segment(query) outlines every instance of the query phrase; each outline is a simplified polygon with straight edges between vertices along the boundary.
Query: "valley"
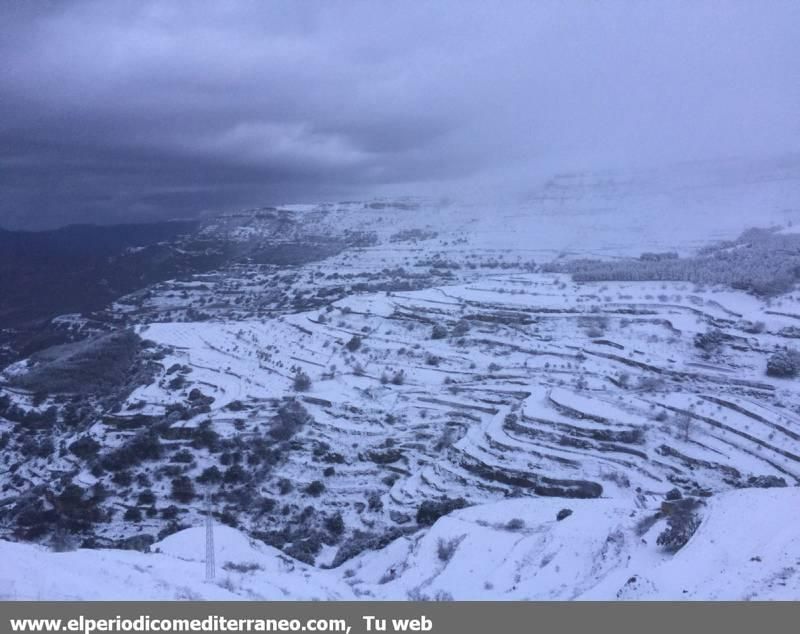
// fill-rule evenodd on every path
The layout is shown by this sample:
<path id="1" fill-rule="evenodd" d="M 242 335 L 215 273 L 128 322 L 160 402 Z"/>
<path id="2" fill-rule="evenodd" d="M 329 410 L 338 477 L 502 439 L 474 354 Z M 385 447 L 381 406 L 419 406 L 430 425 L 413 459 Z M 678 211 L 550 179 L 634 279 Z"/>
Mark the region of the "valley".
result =
<path id="1" fill-rule="evenodd" d="M 785 164 L 761 166 L 743 181 L 739 167 L 724 164 L 711 177 L 648 173 L 631 180 L 571 176 L 553 180 L 520 205 L 492 215 L 483 205 L 410 198 L 266 208 L 213 217 L 158 246 L 174 254 L 193 254 L 182 273 L 121 290 L 107 302 L 45 320 L 53 340 L 22 355 L 19 343 L 0 377 L 0 549 L 30 563 L 56 558 L 113 579 L 105 589 L 78 586 L 80 598 L 383 598 L 388 599 L 783 598 L 800 591 L 800 540 L 784 526 L 795 515 L 800 478 L 799 295 L 796 286 L 800 234 L 793 232 L 796 173 Z M 0 571 L 0 595 L 10 598 L 70 598 L 69 564 L 62 580 L 44 587 L 15 568 Z M 203 523 L 209 511 L 215 519 L 224 582 L 201 584 Z M 733 551 L 759 570 L 724 579 Z M 684 203 L 661 232 L 655 220 L 677 197 Z M 757 200 L 765 206 L 760 223 L 737 211 Z M 717 229 L 681 225 L 695 213 Z M 116 583 L 122 569 L 138 580 L 128 589 Z M 647 230 L 626 220 L 638 207 Z"/>

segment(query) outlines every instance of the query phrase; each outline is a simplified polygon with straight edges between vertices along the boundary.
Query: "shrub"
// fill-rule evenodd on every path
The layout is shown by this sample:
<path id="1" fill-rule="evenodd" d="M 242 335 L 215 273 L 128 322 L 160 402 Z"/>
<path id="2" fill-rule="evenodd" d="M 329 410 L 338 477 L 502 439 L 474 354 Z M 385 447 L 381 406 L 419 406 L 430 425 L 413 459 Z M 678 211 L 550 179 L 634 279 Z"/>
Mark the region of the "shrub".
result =
<path id="1" fill-rule="evenodd" d="M 346 561 L 367 550 L 380 550 L 399 537 L 410 532 L 411 529 L 403 529 L 399 527 L 389 529 L 384 533 L 366 533 L 357 529 L 353 533 L 341 546 L 331 564 L 331 567 L 337 567 Z"/>
<path id="2" fill-rule="evenodd" d="M 452 332 L 453 336 L 458 337 L 464 336 L 469 332 L 470 328 L 469 322 L 465 320 L 459 320 L 453 328 Z"/>
<path id="3" fill-rule="evenodd" d="M 193 500 L 195 496 L 195 491 L 194 486 L 190 478 L 184 475 L 182 475 L 173 479 L 171 485 L 172 485 L 171 496 L 172 498 L 181 503 L 187 504 Z"/>
<path id="4" fill-rule="evenodd" d="M 142 515 L 140 510 L 135 507 L 131 507 L 125 512 L 124 516 L 124 520 L 130 522 L 137 522 L 137 523 L 142 521 Z"/>
<path id="5" fill-rule="evenodd" d="M 156 497 L 153 491 L 148 489 L 139 493 L 137 504 L 144 506 L 150 506 L 156 503 Z"/>
<path id="6" fill-rule="evenodd" d="M 270 436 L 277 440 L 289 440 L 304 424 L 308 422 L 311 418 L 306 409 L 298 401 L 290 400 L 282 405 L 272 420 L 272 426 L 269 432 Z"/>
<path id="7" fill-rule="evenodd" d="M 707 353 L 711 353 L 719 350 L 728 336 L 719 329 L 711 329 L 706 332 L 696 334 L 694 338 L 694 345 Z"/>
<path id="8" fill-rule="evenodd" d="M 382 510 L 384 505 L 379 492 L 375 491 L 372 491 L 367 494 L 367 499 L 368 509 L 371 511 L 378 511 Z"/>
<path id="9" fill-rule="evenodd" d="M 455 499 L 445 498 L 441 500 L 425 500 L 418 509 L 416 519 L 419 526 L 431 526 L 441 517 L 455 510 L 466 507 L 467 503 L 465 499 L 460 497 Z"/>
<path id="10" fill-rule="evenodd" d="M 168 384 L 168 388 L 175 391 L 182 389 L 186 385 L 186 381 L 185 376 L 179 375 L 171 379 Z"/>
<path id="11" fill-rule="evenodd" d="M 665 494 L 665 499 L 668 501 L 676 501 L 682 499 L 682 495 L 681 491 L 677 488 L 673 488 Z"/>
<path id="12" fill-rule="evenodd" d="M 304 492 L 313 497 L 319 497 L 325 490 L 325 486 L 320 480 L 315 480 L 305 487 Z"/>
<path id="13" fill-rule="evenodd" d="M 300 561 L 313 566 L 315 558 L 321 549 L 323 544 L 322 537 L 315 532 L 304 539 L 295 540 L 290 546 L 283 550 L 286 554 Z"/>
<path id="14" fill-rule="evenodd" d="M 663 389 L 665 385 L 664 380 L 658 377 L 643 376 L 639 378 L 637 384 L 637 389 L 642 391 L 649 392 L 658 391 Z"/>
<path id="15" fill-rule="evenodd" d="M 52 537 L 50 544 L 51 550 L 54 552 L 67 552 L 76 550 L 77 546 L 76 541 L 69 533 L 61 528 L 57 528 Z"/>
<path id="16" fill-rule="evenodd" d="M 209 420 L 205 420 L 198 425 L 193 435 L 192 446 L 197 449 L 201 448 L 205 448 L 212 452 L 218 451 L 220 443 L 219 434 L 212 429 L 212 422 Z"/>
<path id="17" fill-rule="evenodd" d="M 764 332 L 766 328 L 766 324 L 762 321 L 757 321 L 753 322 L 749 321 L 744 321 L 741 325 L 742 329 L 746 332 L 750 334 L 759 334 Z"/>
<path id="18" fill-rule="evenodd" d="M 178 463 L 189 464 L 193 462 L 194 458 L 191 452 L 186 449 L 181 449 L 174 454 L 171 459 L 171 462 Z"/>
<path id="19" fill-rule="evenodd" d="M 286 495 L 292 491 L 294 487 L 291 481 L 283 477 L 278 483 L 278 490 L 281 495 Z"/>
<path id="20" fill-rule="evenodd" d="M 21 444 L 20 451 L 25 457 L 34 457 L 45 458 L 51 455 L 55 449 L 54 443 L 52 439 L 48 437 L 39 437 L 35 438 L 28 438 Z"/>
<path id="21" fill-rule="evenodd" d="M 83 436 L 78 439 L 69 445 L 69 450 L 78 457 L 84 460 L 88 460 L 96 456 L 100 448 L 100 444 L 90 436 Z"/>
<path id="22" fill-rule="evenodd" d="M 238 464 L 234 464 L 225 471 L 224 478 L 225 483 L 232 484 L 244 482 L 249 478 L 248 473 L 244 470 L 242 466 Z"/>
<path id="23" fill-rule="evenodd" d="M 775 377 L 793 377 L 797 375 L 800 370 L 800 352 L 794 349 L 782 349 L 775 352 L 768 358 L 766 371 L 767 375 Z"/>
<path id="24" fill-rule="evenodd" d="M 362 339 L 358 336 L 354 335 L 345 345 L 348 351 L 353 352 L 357 351 L 361 347 L 362 343 Z"/>
<path id="25" fill-rule="evenodd" d="M 217 585 L 221 588 L 227 590 L 227 591 L 235 594 L 238 590 L 238 588 L 231 578 L 227 577 L 217 582 Z"/>
<path id="26" fill-rule="evenodd" d="M 218 467 L 214 465 L 205 469 L 197 478 L 197 482 L 201 484 L 215 484 L 221 482 L 223 477 Z"/>
<path id="27" fill-rule="evenodd" d="M 112 482 L 117 485 L 121 487 L 127 487 L 131 485 L 133 481 L 132 475 L 129 470 L 123 470 L 115 473 L 112 477 Z"/>
<path id="28" fill-rule="evenodd" d="M 451 560 L 460 542 L 458 538 L 447 540 L 439 537 L 437 544 L 437 555 L 439 560 L 446 563 Z"/>
<path id="29" fill-rule="evenodd" d="M 447 337 L 448 333 L 447 328 L 441 324 L 437 324 L 433 326 L 431 334 L 431 339 L 443 339 Z"/>
<path id="30" fill-rule="evenodd" d="M 513 518 L 507 522 L 505 526 L 506 530 L 512 531 L 516 531 L 521 530 L 525 527 L 525 523 L 522 519 L 518 518 Z"/>
<path id="31" fill-rule="evenodd" d="M 425 359 L 425 364 L 433 366 L 438 367 L 441 361 L 441 359 L 439 356 L 428 353 Z"/>
<path id="32" fill-rule="evenodd" d="M 700 503 L 694 498 L 684 498 L 662 504 L 662 511 L 667 512 L 667 527 L 657 536 L 657 544 L 664 547 L 668 552 L 676 552 L 686 544 L 700 525 L 701 521 L 697 514 L 696 510 Z"/>
<path id="33" fill-rule="evenodd" d="M 233 571 L 244 574 L 257 571 L 263 570 L 263 567 L 259 564 L 252 562 L 237 563 L 228 561 L 223 564 L 223 569 L 227 571 Z"/>
<path id="34" fill-rule="evenodd" d="M 161 457 L 162 447 L 159 438 L 155 433 L 149 431 L 138 434 L 116 449 L 105 455 L 102 460 L 103 467 L 110 471 L 117 471 L 129 468 L 136 465 L 145 460 L 156 460 Z"/>
<path id="35" fill-rule="evenodd" d="M 298 370 L 294 375 L 293 384 L 294 390 L 299 392 L 308 391 L 311 387 L 311 380 L 308 374 L 302 370 Z"/>
<path id="36" fill-rule="evenodd" d="M 345 530 L 345 525 L 341 513 L 336 513 L 336 514 L 327 518 L 324 523 L 326 529 L 333 535 L 338 537 L 343 534 Z"/>
<path id="37" fill-rule="evenodd" d="M 174 505 L 169 505 L 161 510 L 161 517 L 166 520 L 174 520 L 179 514 L 179 508 Z"/>
<path id="38" fill-rule="evenodd" d="M 772 475 L 764 475 L 760 476 L 749 476 L 746 484 L 751 487 L 766 488 L 786 487 L 787 484 L 784 478 Z"/>

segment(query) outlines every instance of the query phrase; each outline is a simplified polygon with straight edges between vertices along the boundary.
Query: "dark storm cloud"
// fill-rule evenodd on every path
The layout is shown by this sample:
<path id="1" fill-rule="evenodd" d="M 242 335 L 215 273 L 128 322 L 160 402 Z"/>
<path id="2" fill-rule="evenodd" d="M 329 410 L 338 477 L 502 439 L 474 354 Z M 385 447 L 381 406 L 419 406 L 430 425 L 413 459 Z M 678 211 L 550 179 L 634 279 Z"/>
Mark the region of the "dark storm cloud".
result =
<path id="1" fill-rule="evenodd" d="M 207 210 L 284 201 L 348 197 L 379 191 L 458 190 L 461 186 L 524 187 L 552 168 L 626 165 L 717 156 L 782 153 L 800 150 L 800 45 L 797 36 L 800 8 L 797 2 L 477 2 L 451 1 L 403 3 L 363 2 L 139 2 L 5 2 L 0 9 L 0 225 L 39 226 L 86 220 L 103 222 L 190 215 Z"/>

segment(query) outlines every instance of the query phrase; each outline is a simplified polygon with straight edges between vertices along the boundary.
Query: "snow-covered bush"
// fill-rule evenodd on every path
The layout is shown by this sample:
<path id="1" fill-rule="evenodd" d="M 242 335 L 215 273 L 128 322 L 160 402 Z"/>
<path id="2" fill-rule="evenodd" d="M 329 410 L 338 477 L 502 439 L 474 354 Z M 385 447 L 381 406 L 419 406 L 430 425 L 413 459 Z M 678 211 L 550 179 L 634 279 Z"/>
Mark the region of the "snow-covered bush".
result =
<path id="1" fill-rule="evenodd" d="M 516 531 L 521 530 L 525 528 L 525 522 L 520 518 L 513 518 L 507 522 L 504 529 L 511 531 Z"/>
<path id="2" fill-rule="evenodd" d="M 227 561 L 222 566 L 224 570 L 237 572 L 241 574 L 245 574 L 263 570 L 263 568 L 260 564 L 253 562 L 237 562 Z"/>
<path id="3" fill-rule="evenodd" d="M 124 521 L 129 522 L 137 523 L 142 521 L 142 515 L 140 510 L 136 507 L 132 507 L 127 509 L 124 515 Z"/>
<path id="4" fill-rule="evenodd" d="M 325 486 L 320 480 L 315 480 L 305 487 L 304 492 L 313 497 L 317 497 L 321 495 L 325 490 Z"/>
<path id="5" fill-rule="evenodd" d="M 308 374 L 301 370 L 299 370 L 294 374 L 293 384 L 294 390 L 300 392 L 309 390 L 311 386 L 311 380 Z"/>
<path id="6" fill-rule="evenodd" d="M 191 480 L 184 474 L 173 479 L 171 485 L 171 497 L 181 503 L 187 504 L 193 500 L 195 496 L 195 489 Z"/>
<path id="7" fill-rule="evenodd" d="M 574 513 L 573 512 L 572 510 L 567 508 L 563 508 L 557 513 L 556 518 L 557 521 L 562 521 Z"/>
<path id="8" fill-rule="evenodd" d="M 657 536 L 657 544 L 664 547 L 668 552 L 676 552 L 686 544 L 700 525 L 701 521 L 697 511 L 702 502 L 694 498 L 682 498 L 675 500 L 668 501 L 662 504 L 662 511 L 667 517 L 667 527 Z"/>
<path id="9" fill-rule="evenodd" d="M 439 560 L 445 563 L 450 561 L 455 553 L 460 542 L 460 539 L 456 538 L 448 540 L 439 537 L 437 544 L 437 555 Z"/>
<path id="10" fill-rule="evenodd" d="M 151 489 L 147 489 L 141 492 L 138 497 L 137 504 L 144 506 L 152 506 L 156 501 L 156 497 L 154 493 Z"/>
<path id="11" fill-rule="evenodd" d="M 162 446 L 158 435 L 152 431 L 146 431 L 138 434 L 126 441 L 123 445 L 103 456 L 101 465 L 108 471 L 120 471 L 137 465 L 144 461 L 151 460 L 158 460 L 162 454 Z"/>
<path id="12" fill-rule="evenodd" d="M 779 488 L 786 487 L 787 484 L 784 478 L 772 475 L 761 475 L 759 476 L 750 476 L 747 481 L 747 485 L 751 487 L 766 488 Z"/>
<path id="13" fill-rule="evenodd" d="M 776 351 L 768 358 L 766 372 L 769 376 L 780 377 L 795 377 L 800 369 L 800 351 L 788 348 Z"/>
<path id="14" fill-rule="evenodd" d="M 288 440 L 304 425 L 311 420 L 311 417 L 302 404 L 295 400 L 290 400 L 282 405 L 271 421 L 272 425 L 268 433 L 273 438 L 277 440 Z"/>
<path id="15" fill-rule="evenodd" d="M 470 329 L 470 325 L 468 321 L 462 319 L 457 322 L 453 328 L 452 331 L 453 336 L 457 337 L 461 337 L 467 334 Z"/>
<path id="16" fill-rule="evenodd" d="M 694 338 L 694 345 L 707 353 L 717 352 L 728 337 L 721 330 L 717 329 L 711 329 L 703 333 L 698 333 Z"/>
<path id="17" fill-rule="evenodd" d="M 445 498 L 441 500 L 425 500 L 418 509 L 416 518 L 419 526 L 431 526 L 441 517 L 455 510 L 463 508 L 467 506 L 466 500 L 460 497 L 455 499 Z"/>
<path id="18" fill-rule="evenodd" d="M 69 445 L 69 451 L 81 459 L 87 460 L 97 455 L 100 448 L 100 444 L 95 439 L 87 435 L 79 438 Z"/>
<path id="19" fill-rule="evenodd" d="M 344 533 L 346 527 L 341 513 L 337 512 L 336 514 L 328 517 L 324 520 L 324 526 L 333 536 L 338 537 Z"/>
<path id="20" fill-rule="evenodd" d="M 337 567 L 346 561 L 367 550 L 379 550 L 400 537 L 412 531 L 410 527 L 404 528 L 395 526 L 387 529 L 385 532 L 375 533 L 370 533 L 357 529 L 352 534 L 339 548 L 335 557 L 331 564 L 331 567 Z"/>
<path id="21" fill-rule="evenodd" d="M 759 334 L 764 332 L 766 328 L 766 324 L 762 321 L 750 321 L 746 320 L 739 325 L 743 330 L 749 334 Z"/>

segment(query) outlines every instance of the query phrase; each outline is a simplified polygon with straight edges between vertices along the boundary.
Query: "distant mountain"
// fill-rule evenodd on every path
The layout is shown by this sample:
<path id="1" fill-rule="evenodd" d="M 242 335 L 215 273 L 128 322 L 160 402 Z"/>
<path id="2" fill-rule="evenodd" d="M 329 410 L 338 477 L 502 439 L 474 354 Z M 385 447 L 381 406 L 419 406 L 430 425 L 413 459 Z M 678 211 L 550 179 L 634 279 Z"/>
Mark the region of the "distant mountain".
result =
<path id="1" fill-rule="evenodd" d="M 168 245 L 181 235 L 192 231 L 198 225 L 193 222 L 167 222 L 152 224 L 103 226 L 75 225 L 49 231 L 33 232 L 0 230 L 0 327 L 17 327 L 29 322 L 49 318 L 59 314 L 97 310 L 118 296 L 159 280 L 175 275 L 178 271 L 177 258 Z"/>
<path id="2" fill-rule="evenodd" d="M 0 258 L 4 261 L 19 257 L 31 260 L 42 257 L 87 257 L 118 254 L 126 248 L 145 246 L 172 239 L 179 235 L 194 230 L 198 223 L 194 221 L 167 221 L 156 223 L 110 225 L 106 226 L 83 224 L 69 225 L 58 229 L 41 231 L 25 231 L 0 229 Z"/>

